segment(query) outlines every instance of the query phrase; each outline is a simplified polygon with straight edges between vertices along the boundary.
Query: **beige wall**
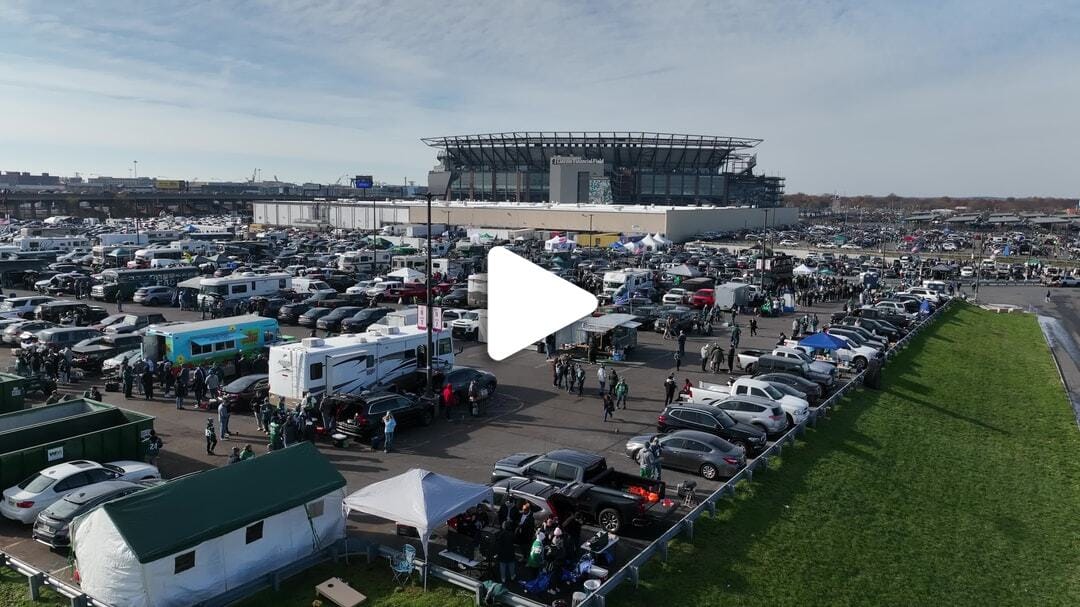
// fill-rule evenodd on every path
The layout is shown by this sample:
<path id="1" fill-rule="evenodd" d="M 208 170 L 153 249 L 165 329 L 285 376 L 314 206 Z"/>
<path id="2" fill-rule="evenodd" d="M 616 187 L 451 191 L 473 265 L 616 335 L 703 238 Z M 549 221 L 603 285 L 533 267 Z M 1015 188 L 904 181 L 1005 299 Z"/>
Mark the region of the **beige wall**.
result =
<path id="1" fill-rule="evenodd" d="M 477 208 L 443 207 L 435 203 L 432 208 L 432 221 L 462 226 L 501 228 L 528 228 L 546 230 L 564 230 L 586 233 L 590 228 L 590 217 L 587 211 L 579 210 Z M 665 217 L 664 213 L 602 212 L 592 212 L 592 232 L 648 232 L 653 233 L 665 231 Z M 409 219 L 411 223 L 422 223 L 426 221 L 426 207 L 412 207 L 410 211 Z"/>
<path id="2" fill-rule="evenodd" d="M 688 207 L 667 210 L 667 238 L 677 242 L 686 241 L 701 233 L 709 231 L 731 231 L 744 229 L 759 230 L 764 227 L 767 213 L 767 224 L 769 228 L 792 225 L 798 222 L 798 208 L 786 208 L 764 209 L 743 207 L 716 209 Z"/>

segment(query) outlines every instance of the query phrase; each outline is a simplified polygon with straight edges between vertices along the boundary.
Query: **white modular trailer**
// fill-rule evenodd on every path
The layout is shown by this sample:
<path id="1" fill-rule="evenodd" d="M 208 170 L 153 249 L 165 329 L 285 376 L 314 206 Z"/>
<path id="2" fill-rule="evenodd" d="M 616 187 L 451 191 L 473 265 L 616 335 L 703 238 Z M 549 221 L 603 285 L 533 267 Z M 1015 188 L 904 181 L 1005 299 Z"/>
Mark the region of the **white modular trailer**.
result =
<path id="1" fill-rule="evenodd" d="M 200 304 L 208 298 L 217 298 L 229 300 L 249 298 L 253 296 L 273 296 L 282 290 L 292 288 L 293 277 L 289 274 L 283 273 L 258 274 L 250 272 L 239 273 L 224 277 L 204 278 L 200 280 L 200 292 L 197 299 Z"/>
<path id="2" fill-rule="evenodd" d="M 426 347 L 426 332 L 415 326 L 393 326 L 375 325 L 368 332 L 323 339 L 307 338 L 298 343 L 272 346 L 270 350 L 269 367 L 270 391 L 271 395 L 293 401 L 301 399 L 310 393 L 357 393 L 392 382 L 423 367 L 425 363 L 422 347 Z M 433 368 L 451 368 L 455 360 L 450 332 L 438 332 L 433 337 L 434 351 Z"/>
<path id="3" fill-rule="evenodd" d="M 603 277 L 603 294 L 610 296 L 625 291 L 627 295 L 649 297 L 654 289 L 653 274 L 652 270 L 637 270 L 629 269 L 606 272 Z"/>

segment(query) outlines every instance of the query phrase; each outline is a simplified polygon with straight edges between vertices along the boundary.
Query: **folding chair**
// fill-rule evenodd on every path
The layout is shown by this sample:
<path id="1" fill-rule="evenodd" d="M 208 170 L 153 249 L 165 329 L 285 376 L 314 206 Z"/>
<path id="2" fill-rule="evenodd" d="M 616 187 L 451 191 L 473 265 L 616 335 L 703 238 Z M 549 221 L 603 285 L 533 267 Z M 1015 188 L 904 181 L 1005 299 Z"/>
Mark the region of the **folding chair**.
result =
<path id="1" fill-rule="evenodd" d="M 416 555 L 416 548 L 410 544 L 406 544 L 403 548 L 402 555 L 399 557 L 395 556 L 391 558 L 391 567 L 394 574 L 394 582 L 403 587 L 409 581 L 414 569 L 413 561 Z"/>

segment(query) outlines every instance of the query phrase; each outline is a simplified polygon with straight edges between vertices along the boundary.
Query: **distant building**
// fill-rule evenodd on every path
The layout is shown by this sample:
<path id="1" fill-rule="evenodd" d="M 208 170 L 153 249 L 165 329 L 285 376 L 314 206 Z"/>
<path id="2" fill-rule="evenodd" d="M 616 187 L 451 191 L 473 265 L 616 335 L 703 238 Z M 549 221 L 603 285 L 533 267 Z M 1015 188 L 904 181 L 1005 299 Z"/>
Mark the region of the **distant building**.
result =
<path id="1" fill-rule="evenodd" d="M 752 174 L 758 160 L 751 152 L 762 140 L 758 139 L 640 132 L 514 132 L 427 138 L 422 141 L 438 150 L 438 165 L 429 175 L 429 179 L 448 172 L 454 175 L 449 194 L 451 200 L 621 204 L 657 204 L 681 206 L 704 204 L 740 206 L 777 207 L 782 205 L 784 178 Z"/>
<path id="2" fill-rule="evenodd" d="M 20 191 L 37 190 L 56 190 L 64 188 L 60 177 L 43 173 L 39 175 L 33 175 L 28 172 L 8 171 L 3 171 L 0 175 L 0 190 Z"/>

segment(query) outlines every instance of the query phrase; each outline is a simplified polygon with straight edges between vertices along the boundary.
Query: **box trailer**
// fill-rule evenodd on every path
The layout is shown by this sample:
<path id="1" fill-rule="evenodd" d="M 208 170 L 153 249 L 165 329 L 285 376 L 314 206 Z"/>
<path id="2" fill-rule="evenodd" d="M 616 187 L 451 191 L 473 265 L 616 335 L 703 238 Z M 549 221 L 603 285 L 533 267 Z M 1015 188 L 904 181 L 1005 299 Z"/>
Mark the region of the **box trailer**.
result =
<path id="1" fill-rule="evenodd" d="M 467 302 L 470 307 L 477 308 L 487 308 L 487 273 L 480 273 L 478 274 L 473 274 L 468 277 L 468 285 Z"/>
<path id="2" fill-rule="evenodd" d="M 153 417 L 89 399 L 75 399 L 55 404 L 0 415 L 0 486 L 8 487 L 49 466 L 76 459 L 87 459 L 101 462 L 121 459 L 142 460 L 145 454 L 145 440 L 153 426 Z"/>
<path id="3" fill-rule="evenodd" d="M 20 376 L 6 373 L 0 373 L 0 414 L 22 410 L 25 406 L 25 399 L 26 379 Z"/>
<path id="4" fill-rule="evenodd" d="M 718 286 L 714 290 L 714 294 L 715 306 L 720 309 L 727 310 L 744 306 L 749 305 L 752 293 L 750 285 L 743 283 L 728 282 Z"/>

